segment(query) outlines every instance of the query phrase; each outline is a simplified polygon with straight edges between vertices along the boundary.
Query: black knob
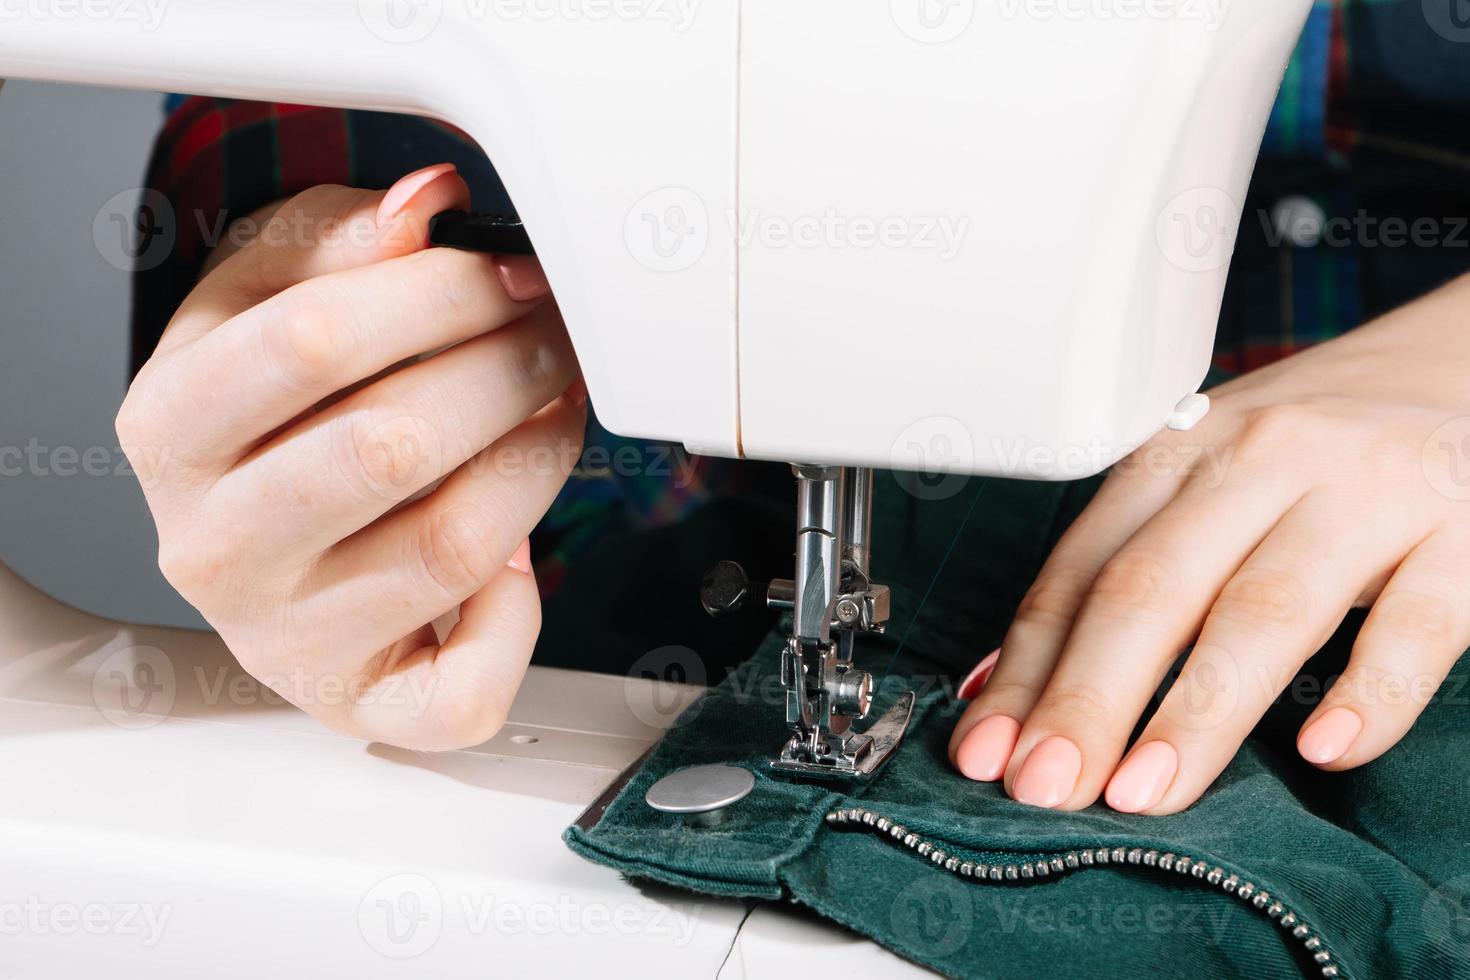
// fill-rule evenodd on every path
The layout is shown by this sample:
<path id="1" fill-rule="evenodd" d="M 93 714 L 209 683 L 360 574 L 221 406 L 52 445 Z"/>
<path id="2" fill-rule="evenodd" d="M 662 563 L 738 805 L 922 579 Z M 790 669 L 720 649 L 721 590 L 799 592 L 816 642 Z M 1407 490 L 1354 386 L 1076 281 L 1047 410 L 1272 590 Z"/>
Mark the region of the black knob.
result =
<path id="1" fill-rule="evenodd" d="M 731 614 L 742 608 L 755 596 L 763 601 L 765 589 L 764 583 L 753 583 L 741 565 L 733 561 L 724 560 L 714 564 L 706 571 L 701 581 L 700 592 L 701 605 L 708 614 L 717 618 Z"/>

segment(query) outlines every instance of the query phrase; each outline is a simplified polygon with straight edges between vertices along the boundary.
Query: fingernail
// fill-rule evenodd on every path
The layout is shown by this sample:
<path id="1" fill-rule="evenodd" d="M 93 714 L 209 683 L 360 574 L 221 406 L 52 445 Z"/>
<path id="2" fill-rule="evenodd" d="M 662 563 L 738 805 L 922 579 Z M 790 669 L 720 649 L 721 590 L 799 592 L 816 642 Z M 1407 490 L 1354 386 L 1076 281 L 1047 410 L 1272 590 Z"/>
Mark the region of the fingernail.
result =
<path id="1" fill-rule="evenodd" d="M 1110 807 L 1123 813 L 1136 813 L 1152 808 L 1159 803 L 1177 771 L 1178 755 L 1173 746 L 1165 741 L 1152 741 L 1134 751 L 1113 776 L 1105 790 L 1105 799 Z"/>
<path id="2" fill-rule="evenodd" d="M 549 282 L 538 259 L 533 256 L 511 255 L 497 255 L 493 261 L 505 292 L 512 299 L 518 301 L 528 301 L 542 297 L 550 292 Z"/>
<path id="3" fill-rule="evenodd" d="M 580 406 L 586 404 L 588 397 L 588 392 L 584 378 L 579 375 L 568 387 L 563 395 L 576 405 Z"/>
<path id="4" fill-rule="evenodd" d="M 456 168 L 453 164 L 445 163 L 424 168 L 400 178 L 388 191 L 381 202 L 377 214 L 377 222 L 380 227 L 388 225 L 403 212 L 416 194 L 439 177 L 455 172 Z"/>
<path id="5" fill-rule="evenodd" d="M 1362 718 L 1354 711 L 1345 707 L 1338 707 L 1330 710 L 1309 725 L 1299 736 L 1297 747 L 1303 758 L 1312 763 L 1321 765 L 1336 761 L 1344 755 L 1363 728 Z"/>
<path id="6" fill-rule="evenodd" d="M 529 539 L 525 539 L 507 562 L 507 566 L 528 575 L 533 572 Z"/>
<path id="7" fill-rule="evenodd" d="M 971 700 L 977 696 L 986 684 L 998 660 L 1001 650 L 997 649 L 982 659 L 960 684 L 957 693 L 958 700 Z"/>
<path id="8" fill-rule="evenodd" d="M 997 780 L 1002 776 L 1013 752 L 1021 727 L 1019 722 L 1005 715 L 991 715 L 980 722 L 965 736 L 956 752 L 956 766 L 963 775 L 972 780 L 990 782 Z"/>
<path id="9" fill-rule="evenodd" d="M 1029 805 L 1048 808 L 1053 807 L 1070 797 L 1080 776 L 1082 761 L 1081 752 L 1073 742 L 1063 736 L 1051 736 L 1037 745 L 1026 759 L 1013 785 L 1012 796 L 1016 801 Z"/>

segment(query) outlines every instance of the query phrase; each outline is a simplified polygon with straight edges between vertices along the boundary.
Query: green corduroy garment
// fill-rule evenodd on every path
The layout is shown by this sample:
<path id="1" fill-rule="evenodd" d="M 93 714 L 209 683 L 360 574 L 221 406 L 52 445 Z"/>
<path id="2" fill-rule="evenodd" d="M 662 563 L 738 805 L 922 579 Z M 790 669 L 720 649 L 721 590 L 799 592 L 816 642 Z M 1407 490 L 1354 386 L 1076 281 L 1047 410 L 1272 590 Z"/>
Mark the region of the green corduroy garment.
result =
<path id="1" fill-rule="evenodd" d="M 868 826 L 830 824 L 827 813 L 856 806 L 883 815 L 965 861 L 1003 864 L 1052 858 L 1084 848 L 1137 848 L 1190 856 L 1267 891 L 1319 936 L 1342 977 L 1470 977 L 1470 688 L 1464 659 L 1405 741 L 1378 761 L 1346 774 L 1325 774 L 1299 760 L 1293 748 L 1297 728 L 1343 662 L 1358 621 L 1349 622 L 1278 702 L 1213 788 L 1187 812 L 1163 818 L 1120 815 L 1099 804 L 1077 814 L 1043 811 L 1014 803 L 994 784 L 974 784 L 952 771 L 945 746 L 962 706 L 953 700 L 953 681 L 992 647 L 1057 534 L 1086 500 L 1091 487 L 974 480 L 946 488 L 881 476 L 875 537 L 877 577 L 895 588 L 889 634 L 860 641 L 859 661 L 882 677 L 874 716 L 901 690 L 916 688 L 921 702 L 898 756 L 867 786 L 819 785 L 769 775 L 764 765 L 786 736 L 775 677 L 783 632 L 778 626 L 754 655 L 681 718 L 593 826 L 569 828 L 565 839 L 577 853 L 625 872 L 705 894 L 793 900 L 943 974 L 966 977 L 1233 976 L 1272 977 L 1321 972 L 1302 943 L 1255 905 L 1193 876 L 1125 862 L 1000 884 L 961 878 Z M 716 761 L 744 765 L 756 774 L 755 790 L 709 829 L 649 809 L 643 795 L 654 780 L 680 767 Z"/>

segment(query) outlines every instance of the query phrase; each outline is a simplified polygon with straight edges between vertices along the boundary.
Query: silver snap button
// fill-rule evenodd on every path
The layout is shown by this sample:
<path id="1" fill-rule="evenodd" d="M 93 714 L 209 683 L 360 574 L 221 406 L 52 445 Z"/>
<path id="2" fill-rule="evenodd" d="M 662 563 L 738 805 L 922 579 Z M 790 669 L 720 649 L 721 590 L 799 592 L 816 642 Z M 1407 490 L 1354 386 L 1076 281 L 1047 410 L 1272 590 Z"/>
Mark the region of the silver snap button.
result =
<path id="1" fill-rule="evenodd" d="M 649 806 L 662 812 L 681 815 L 689 825 L 700 827 L 712 826 L 723 818 L 725 808 L 745 798 L 754 787 L 754 775 L 747 769 L 721 764 L 688 767 L 657 780 L 647 791 L 645 798 Z"/>
<path id="2" fill-rule="evenodd" d="M 1319 244 L 1322 240 L 1328 216 L 1320 205 L 1311 198 L 1300 195 L 1293 195 L 1281 199 L 1272 207 L 1271 218 L 1272 227 L 1279 239 L 1299 248 L 1311 248 Z"/>

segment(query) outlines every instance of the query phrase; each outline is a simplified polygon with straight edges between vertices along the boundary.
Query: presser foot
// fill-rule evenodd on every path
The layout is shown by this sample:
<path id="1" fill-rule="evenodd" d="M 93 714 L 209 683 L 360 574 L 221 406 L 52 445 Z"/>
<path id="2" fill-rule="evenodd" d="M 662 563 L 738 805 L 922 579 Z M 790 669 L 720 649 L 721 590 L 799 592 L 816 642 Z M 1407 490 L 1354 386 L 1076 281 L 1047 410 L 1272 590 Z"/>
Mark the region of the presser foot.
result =
<path id="1" fill-rule="evenodd" d="M 794 733 L 769 766 L 775 772 L 811 779 L 864 781 L 871 778 L 896 750 L 904 737 L 911 717 L 915 701 L 914 692 L 905 692 L 866 731 L 835 733 L 820 729 Z"/>

